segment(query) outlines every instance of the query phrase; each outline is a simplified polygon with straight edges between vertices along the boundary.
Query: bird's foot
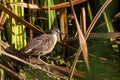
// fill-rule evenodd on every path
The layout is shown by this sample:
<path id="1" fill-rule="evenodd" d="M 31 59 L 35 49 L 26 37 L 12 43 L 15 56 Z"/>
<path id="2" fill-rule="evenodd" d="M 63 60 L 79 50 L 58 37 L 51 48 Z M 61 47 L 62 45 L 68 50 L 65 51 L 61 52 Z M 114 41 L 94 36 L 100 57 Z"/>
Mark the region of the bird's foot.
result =
<path id="1" fill-rule="evenodd" d="M 50 68 L 51 64 L 47 63 L 40 58 L 40 56 L 38 56 L 38 58 L 41 62 L 45 64 L 47 70 L 49 71 L 49 66 Z"/>

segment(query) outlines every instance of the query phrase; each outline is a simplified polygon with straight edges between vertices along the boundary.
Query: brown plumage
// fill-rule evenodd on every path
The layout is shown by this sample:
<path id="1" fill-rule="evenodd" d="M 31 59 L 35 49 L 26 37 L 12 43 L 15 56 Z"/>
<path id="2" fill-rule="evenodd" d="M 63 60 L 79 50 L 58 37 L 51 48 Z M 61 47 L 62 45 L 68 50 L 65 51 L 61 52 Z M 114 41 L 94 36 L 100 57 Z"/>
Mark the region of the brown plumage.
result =
<path id="1" fill-rule="evenodd" d="M 22 52 L 27 54 L 34 55 L 41 55 L 39 56 L 44 55 L 51 52 L 55 46 L 55 45 L 57 41 L 57 34 L 60 33 L 59 29 L 55 28 L 53 28 L 53 30 L 52 28 L 48 34 L 43 34 L 38 36 L 29 42 L 26 46 Z"/>

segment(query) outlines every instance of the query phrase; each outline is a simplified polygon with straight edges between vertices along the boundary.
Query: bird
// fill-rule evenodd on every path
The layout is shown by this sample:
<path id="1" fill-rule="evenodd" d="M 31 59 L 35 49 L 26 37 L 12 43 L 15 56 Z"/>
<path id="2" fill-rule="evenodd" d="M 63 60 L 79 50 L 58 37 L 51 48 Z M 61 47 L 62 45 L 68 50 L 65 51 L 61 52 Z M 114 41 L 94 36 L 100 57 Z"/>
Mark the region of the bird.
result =
<path id="1" fill-rule="evenodd" d="M 33 55 L 38 55 L 40 60 L 44 62 L 45 64 L 46 62 L 45 63 L 44 61 L 40 59 L 40 57 L 49 53 L 53 50 L 57 42 L 57 35 L 61 33 L 59 29 L 54 27 L 55 28 L 53 28 L 47 33 L 45 33 L 34 38 L 30 41 L 22 51 L 23 53 L 28 54 L 32 56 Z"/>

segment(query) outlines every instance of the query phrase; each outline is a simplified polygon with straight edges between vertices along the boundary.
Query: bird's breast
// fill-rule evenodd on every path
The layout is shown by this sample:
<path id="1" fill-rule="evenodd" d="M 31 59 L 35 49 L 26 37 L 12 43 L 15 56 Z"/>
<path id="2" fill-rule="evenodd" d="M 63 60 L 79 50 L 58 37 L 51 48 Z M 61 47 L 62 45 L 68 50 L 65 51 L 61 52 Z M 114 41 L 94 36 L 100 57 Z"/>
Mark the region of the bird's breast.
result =
<path id="1" fill-rule="evenodd" d="M 42 53 L 46 54 L 51 52 L 54 48 L 57 41 L 57 37 L 56 34 L 51 34 L 53 35 L 49 35 L 49 40 L 45 42 L 45 45 L 42 45 L 43 51 L 42 49 Z"/>

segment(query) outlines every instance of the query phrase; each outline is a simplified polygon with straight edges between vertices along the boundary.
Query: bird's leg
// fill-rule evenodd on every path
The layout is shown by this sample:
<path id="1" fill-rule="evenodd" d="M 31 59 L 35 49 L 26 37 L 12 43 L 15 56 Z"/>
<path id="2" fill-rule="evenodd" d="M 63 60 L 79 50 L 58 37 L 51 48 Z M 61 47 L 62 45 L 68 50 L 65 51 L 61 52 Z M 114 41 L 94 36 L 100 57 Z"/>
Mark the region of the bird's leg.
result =
<path id="1" fill-rule="evenodd" d="M 39 54 L 38 59 L 44 63 L 46 65 L 51 65 L 47 63 L 40 58 L 42 56 L 40 55 Z"/>
<path id="2" fill-rule="evenodd" d="M 49 65 L 52 65 L 50 64 L 49 64 L 44 61 L 40 58 L 42 56 L 40 55 L 39 54 L 38 59 L 43 62 L 46 66 L 46 67 L 49 72 Z"/>

